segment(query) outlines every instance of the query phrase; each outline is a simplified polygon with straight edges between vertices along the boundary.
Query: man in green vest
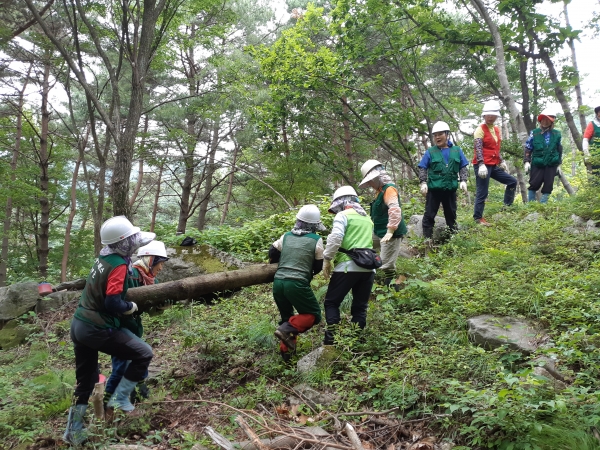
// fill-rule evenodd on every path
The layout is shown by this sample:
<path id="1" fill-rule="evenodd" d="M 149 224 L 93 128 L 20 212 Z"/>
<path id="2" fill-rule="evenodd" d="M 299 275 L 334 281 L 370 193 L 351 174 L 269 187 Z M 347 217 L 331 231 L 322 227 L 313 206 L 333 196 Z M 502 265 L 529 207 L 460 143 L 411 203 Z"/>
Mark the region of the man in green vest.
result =
<path id="1" fill-rule="evenodd" d="M 76 404 L 70 408 L 66 430 L 63 436 L 64 441 L 73 445 L 81 445 L 87 438 L 87 432 L 84 428 L 84 418 L 90 396 L 99 377 L 98 368 L 98 353 L 102 352 L 120 359 L 131 361 L 115 391 L 113 407 L 129 413 L 135 409 L 128 398 L 138 382 L 144 379 L 153 356 L 152 348 L 146 343 L 128 330 L 121 330 L 121 318 L 132 314 L 138 309 L 135 303 L 124 300 L 128 288 L 131 284 L 130 279 L 132 272 L 131 258 L 137 249 L 153 240 L 156 234 L 142 232 L 123 216 L 118 216 L 105 221 L 100 230 L 101 241 L 105 246 L 101 251 L 92 268 L 73 318 L 70 332 L 75 354 L 77 384 L 75 390 Z"/>
<path id="2" fill-rule="evenodd" d="M 280 352 L 283 359 L 288 362 L 296 348 L 297 335 L 306 331 L 321 321 L 321 309 L 310 285 L 313 276 L 320 272 L 323 267 L 323 239 L 315 232 L 326 230 L 320 219 L 320 211 L 316 205 L 304 205 L 296 216 L 296 222 L 292 230 L 282 235 L 269 249 L 270 263 L 278 262 L 278 268 L 274 276 L 273 289 L 273 296 L 281 316 L 279 326 L 274 334 L 280 341 Z M 294 314 L 294 308 L 298 313 Z"/>
<path id="3" fill-rule="evenodd" d="M 336 214 L 333 223 L 332 230 L 327 239 L 327 244 L 323 254 L 324 260 L 323 274 L 325 278 L 330 280 L 324 303 L 327 327 L 325 331 L 324 345 L 333 345 L 335 330 L 341 320 L 339 307 L 348 293 L 352 290 L 351 322 L 361 329 L 365 329 L 366 323 L 368 302 L 374 280 L 375 270 L 359 267 L 347 254 L 337 251 L 341 248 L 348 250 L 359 248 L 373 248 L 373 223 L 360 204 L 355 190 L 350 186 L 342 186 L 334 193 L 332 203 L 329 208 L 329 212 Z"/>
<path id="4" fill-rule="evenodd" d="M 560 131 L 554 129 L 556 114 L 552 109 L 546 108 L 538 117 L 539 127 L 533 130 L 525 144 L 524 159 L 524 164 L 525 172 L 530 174 L 528 193 L 528 202 L 536 201 L 536 192 L 541 188 L 541 196 L 540 203 L 547 203 L 549 197 L 553 189 L 554 179 L 558 171 L 558 167 L 562 161 L 562 152 L 561 135 Z"/>
<path id="5" fill-rule="evenodd" d="M 407 228 L 403 217 L 398 189 L 380 161 L 375 160 L 368 160 L 362 165 L 361 170 L 363 178 L 358 188 L 370 187 L 375 191 L 376 197 L 370 206 L 370 216 L 374 224 L 374 235 L 380 240 L 380 255 L 383 264 L 380 268 L 384 276 L 384 285 L 397 287 L 395 281 L 397 277 L 396 266 L 402 239 L 407 232 Z"/>
<path id="6" fill-rule="evenodd" d="M 450 128 L 447 123 L 440 121 L 435 123 L 432 129 L 433 140 L 435 145 L 427 149 L 419 164 L 419 180 L 421 184 L 421 193 L 426 196 L 425 211 L 422 222 L 423 236 L 428 239 L 432 239 L 435 220 L 440 204 L 442 205 L 446 224 L 451 232 L 455 232 L 457 228 L 456 222 L 457 202 L 456 192 L 459 186 L 462 191 L 467 192 L 468 162 L 461 148 L 453 144 L 449 139 Z"/>
<path id="7" fill-rule="evenodd" d="M 594 119 L 590 122 L 588 124 L 584 132 L 582 145 L 584 156 L 588 165 L 588 170 L 591 169 L 591 173 L 597 176 L 600 175 L 600 105 L 594 109 L 595 115 Z"/>

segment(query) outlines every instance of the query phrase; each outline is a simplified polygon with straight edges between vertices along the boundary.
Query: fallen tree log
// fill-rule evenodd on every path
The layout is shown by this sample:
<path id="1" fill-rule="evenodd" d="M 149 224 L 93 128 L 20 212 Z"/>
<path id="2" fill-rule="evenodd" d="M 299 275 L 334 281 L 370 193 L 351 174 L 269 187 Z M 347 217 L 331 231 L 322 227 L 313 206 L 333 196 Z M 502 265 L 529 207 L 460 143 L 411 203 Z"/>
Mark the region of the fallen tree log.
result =
<path id="1" fill-rule="evenodd" d="M 272 282 L 277 268 L 277 264 L 257 264 L 243 269 L 202 275 L 169 282 L 161 283 L 155 285 L 132 288 L 127 291 L 126 300 L 136 303 L 140 311 L 147 310 L 154 306 L 162 306 L 167 300 L 176 301 L 199 298 L 209 294 L 228 291 L 259 284 Z"/>

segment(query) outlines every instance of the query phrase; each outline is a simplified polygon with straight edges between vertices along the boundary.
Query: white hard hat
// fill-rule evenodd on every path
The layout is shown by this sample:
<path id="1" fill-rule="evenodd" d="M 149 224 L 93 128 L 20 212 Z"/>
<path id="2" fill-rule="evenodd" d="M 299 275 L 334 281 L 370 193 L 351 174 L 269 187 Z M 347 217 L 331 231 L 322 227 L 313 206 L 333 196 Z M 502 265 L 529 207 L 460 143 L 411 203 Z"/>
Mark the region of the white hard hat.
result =
<path id="1" fill-rule="evenodd" d="M 432 130 L 432 134 L 435 133 L 446 131 L 450 132 L 450 128 L 447 123 L 442 121 L 438 121 L 433 125 Z"/>
<path id="2" fill-rule="evenodd" d="M 138 257 L 147 256 L 159 256 L 167 258 L 167 254 L 165 246 L 163 242 L 155 240 L 144 246 L 139 248 L 137 255 Z"/>
<path id="3" fill-rule="evenodd" d="M 355 190 L 352 186 L 343 186 L 339 188 L 338 188 L 333 195 L 333 201 L 341 197 L 350 195 L 357 196 L 358 196 Z"/>
<path id="4" fill-rule="evenodd" d="M 542 111 L 538 116 L 538 122 L 542 122 L 541 121 L 543 117 L 542 116 L 548 117 L 553 123 L 556 118 L 557 114 L 555 108 L 551 107 L 547 107 L 542 110 Z"/>
<path id="5" fill-rule="evenodd" d="M 496 117 L 500 117 L 500 105 L 498 101 L 494 100 L 490 100 L 485 102 L 484 101 L 483 107 L 482 116 L 489 115 L 495 115 Z"/>
<path id="6" fill-rule="evenodd" d="M 321 221 L 320 216 L 320 211 L 316 205 L 310 204 L 302 207 L 297 214 L 296 218 L 303 221 L 307 223 L 316 224 Z"/>
<path id="7" fill-rule="evenodd" d="M 361 167 L 361 171 L 363 178 L 359 185 L 359 189 L 365 187 L 368 182 L 380 175 L 379 171 L 372 170 L 380 166 L 383 166 L 382 163 L 377 160 L 367 160 Z"/>
<path id="8" fill-rule="evenodd" d="M 100 231 L 101 243 L 105 245 L 116 243 L 125 239 L 128 237 L 140 232 L 140 228 L 133 226 L 129 220 L 124 216 L 115 216 L 104 222 Z M 143 238 L 144 244 L 151 241 L 155 237 L 155 233 L 149 233 L 143 232 Z"/>

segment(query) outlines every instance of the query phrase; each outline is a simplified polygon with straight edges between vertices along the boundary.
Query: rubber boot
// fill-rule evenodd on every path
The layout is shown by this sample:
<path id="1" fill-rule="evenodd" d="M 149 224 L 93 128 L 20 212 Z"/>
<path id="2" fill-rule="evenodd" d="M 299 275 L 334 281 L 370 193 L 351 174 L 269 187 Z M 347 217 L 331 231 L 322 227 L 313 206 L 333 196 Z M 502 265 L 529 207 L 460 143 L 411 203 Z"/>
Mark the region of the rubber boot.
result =
<path id="1" fill-rule="evenodd" d="M 66 430 L 63 436 L 63 441 L 74 446 L 78 446 L 84 443 L 87 439 L 87 431 L 84 427 L 83 419 L 87 409 L 87 404 L 79 404 L 70 408 L 68 418 Z"/>
<path id="2" fill-rule="evenodd" d="M 287 346 L 288 350 L 293 353 L 296 349 L 296 340 L 299 330 L 291 325 L 289 322 L 284 322 L 278 327 L 274 333 L 275 337 L 276 337 Z"/>
<path id="3" fill-rule="evenodd" d="M 532 202 L 536 201 L 536 191 L 532 190 L 528 190 L 528 202 Z"/>
<path id="4" fill-rule="evenodd" d="M 123 377 L 120 382 L 116 389 L 114 394 L 108 403 L 106 408 L 112 408 L 119 409 L 126 412 L 130 412 L 135 409 L 134 405 L 130 402 L 130 396 L 132 392 L 135 388 L 138 383 L 127 379 Z"/>
<path id="5" fill-rule="evenodd" d="M 334 345 L 335 341 L 334 335 L 337 327 L 337 324 L 328 324 L 325 328 L 323 345 Z"/>
<path id="6" fill-rule="evenodd" d="M 540 203 L 544 204 L 547 203 L 550 195 L 549 193 L 544 193 L 541 195 L 540 202 Z"/>

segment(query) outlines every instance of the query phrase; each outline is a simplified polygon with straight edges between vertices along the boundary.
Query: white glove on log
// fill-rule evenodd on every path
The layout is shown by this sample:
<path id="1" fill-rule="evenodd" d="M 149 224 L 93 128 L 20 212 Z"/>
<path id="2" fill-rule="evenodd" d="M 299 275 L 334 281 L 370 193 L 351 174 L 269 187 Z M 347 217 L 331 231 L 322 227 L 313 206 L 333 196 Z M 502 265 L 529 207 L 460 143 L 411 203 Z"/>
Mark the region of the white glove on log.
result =
<path id="1" fill-rule="evenodd" d="M 126 315 L 130 315 L 134 313 L 134 312 L 138 310 L 138 308 L 135 302 L 131 302 L 132 304 L 132 308 L 129 310 L 124 312 L 123 314 Z"/>
<path id="2" fill-rule="evenodd" d="M 459 185 L 459 188 L 466 193 L 467 193 L 468 189 L 467 188 L 467 183 L 465 181 L 461 181 Z"/>
<path id="3" fill-rule="evenodd" d="M 329 280 L 330 279 L 333 267 L 333 264 L 331 260 L 324 260 L 323 265 L 323 276 L 325 280 Z"/>
<path id="4" fill-rule="evenodd" d="M 531 166 L 532 165 L 528 162 L 525 162 L 524 165 L 524 169 L 526 174 L 528 174 L 530 170 Z"/>
<path id="5" fill-rule="evenodd" d="M 582 143 L 582 147 L 585 158 L 590 156 L 589 147 L 589 140 L 588 138 L 584 138 Z"/>
<path id="6" fill-rule="evenodd" d="M 381 238 L 380 243 L 385 243 L 389 242 L 392 237 L 395 230 L 390 231 L 389 227 L 388 230 L 386 234 Z"/>
<path id="7" fill-rule="evenodd" d="M 479 167 L 478 172 L 478 176 L 481 178 L 487 178 L 488 174 L 488 170 L 485 164 L 480 164 Z"/>
<path id="8" fill-rule="evenodd" d="M 499 166 L 502 170 L 508 173 L 508 166 L 506 162 L 504 161 L 502 161 Z"/>
<path id="9" fill-rule="evenodd" d="M 424 195 L 426 195 L 428 191 L 428 188 L 427 183 L 421 183 L 420 188 L 421 193 Z"/>

